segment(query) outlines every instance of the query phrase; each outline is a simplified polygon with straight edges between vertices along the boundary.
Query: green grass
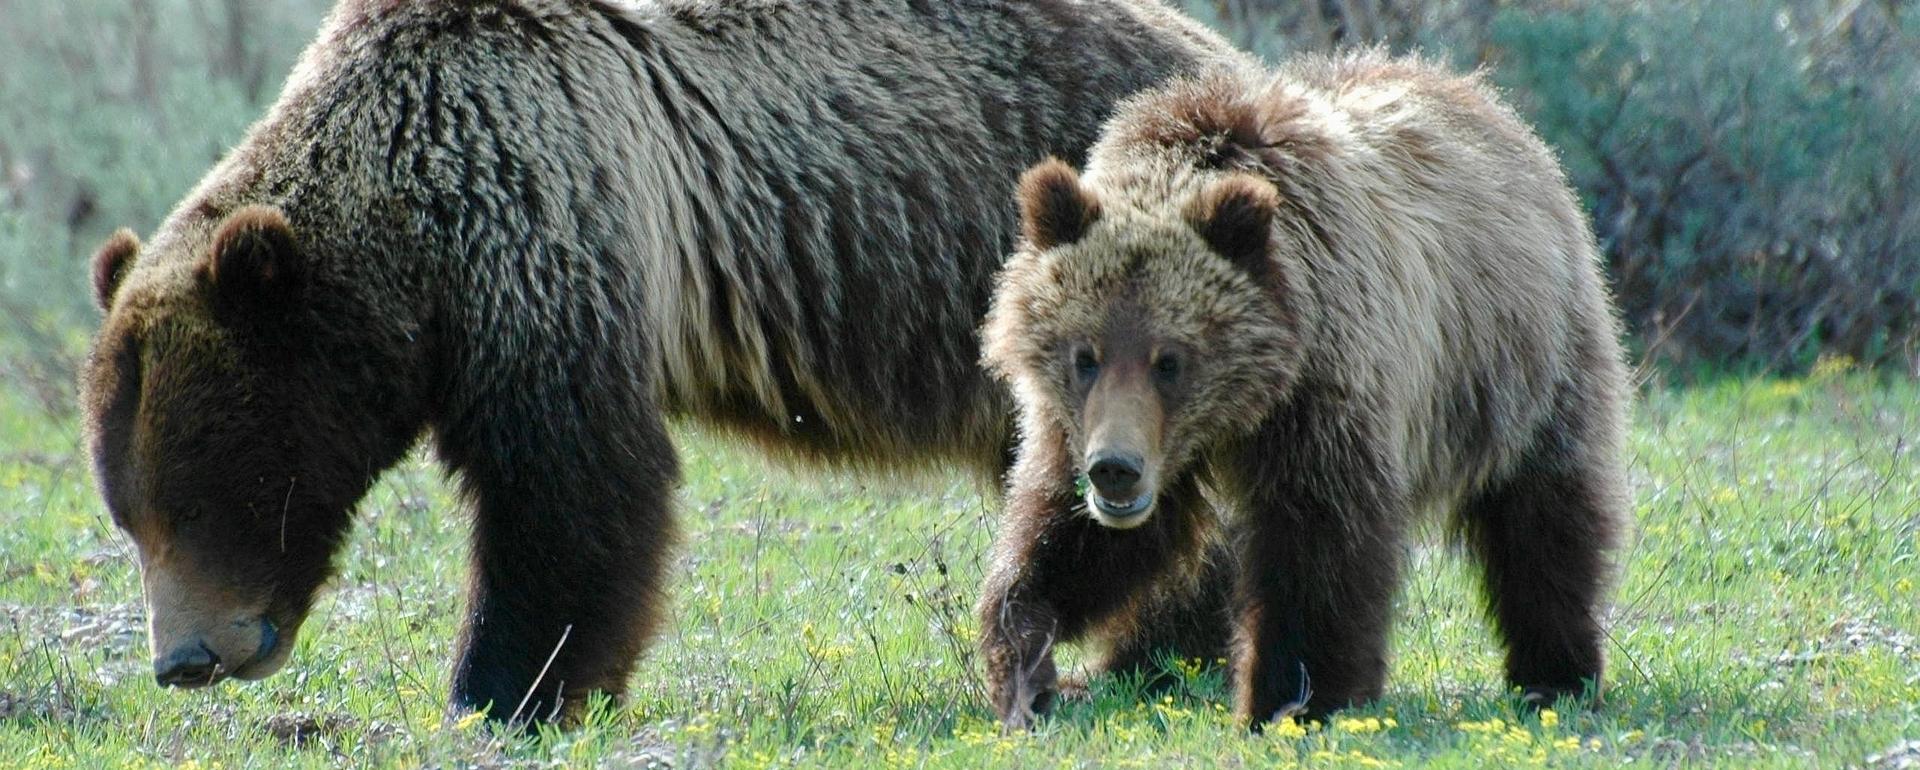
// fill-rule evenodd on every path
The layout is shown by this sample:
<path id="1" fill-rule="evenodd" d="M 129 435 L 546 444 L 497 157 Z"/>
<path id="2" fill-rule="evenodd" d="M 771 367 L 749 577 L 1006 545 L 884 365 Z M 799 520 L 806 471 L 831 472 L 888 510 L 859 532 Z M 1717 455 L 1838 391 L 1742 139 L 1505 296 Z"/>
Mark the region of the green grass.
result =
<path id="1" fill-rule="evenodd" d="M 581 729 L 526 741 L 441 716 L 464 579 L 464 520 L 426 458 L 409 460 L 366 500 L 340 576 L 315 613 L 287 670 L 266 682 L 191 692 L 162 691 L 151 683 L 132 558 L 92 491 L 73 422 L 48 418 L 23 394 L 0 396 L 0 767 L 567 766 L 1054 766 L 1616 766 L 1631 759 L 1649 765 L 1856 766 L 1920 733 L 1920 422 L 1920 387 L 1825 371 L 1810 380 L 1737 382 L 1651 396 L 1637 408 L 1632 453 L 1638 529 L 1629 540 L 1611 625 L 1611 690 L 1604 710 L 1523 717 L 1499 683 L 1499 651 L 1482 617 L 1472 571 L 1429 533 L 1416 548 L 1397 628 L 1393 674 L 1385 701 L 1303 735 L 1247 736 L 1230 723 L 1218 674 L 1194 673 L 1169 697 L 1146 702 L 1128 682 L 1103 681 L 1032 734 L 1004 738 L 993 725 L 979 685 L 970 612 L 994 518 L 989 504 L 959 478 L 890 479 L 784 471 L 746 450 L 684 430 L 687 479 L 679 498 L 687 536 L 673 580 L 673 621 L 634 676 L 630 700 L 598 709 Z"/>

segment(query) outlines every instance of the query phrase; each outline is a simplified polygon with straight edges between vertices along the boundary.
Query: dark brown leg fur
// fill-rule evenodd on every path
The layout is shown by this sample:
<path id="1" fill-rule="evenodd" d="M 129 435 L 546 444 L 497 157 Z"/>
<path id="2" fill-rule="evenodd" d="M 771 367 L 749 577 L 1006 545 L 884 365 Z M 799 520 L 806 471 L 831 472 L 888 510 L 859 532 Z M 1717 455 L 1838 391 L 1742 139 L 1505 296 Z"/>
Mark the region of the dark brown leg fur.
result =
<path id="1" fill-rule="evenodd" d="M 489 718 L 531 720 L 569 717 L 594 692 L 619 695 L 649 636 L 662 603 L 660 592 L 675 540 L 670 506 L 678 465 L 660 415 L 630 374 L 598 378 L 607 386 L 590 389 L 543 388 L 537 380 L 481 398 L 469 418 L 439 431 L 441 448 L 476 509 L 469 610 L 453 681 L 453 706 L 460 710 L 486 709 Z"/>
<path id="2" fill-rule="evenodd" d="M 1551 424 L 1510 478 L 1487 489 L 1462 510 L 1461 524 L 1484 569 L 1487 600 L 1495 622 L 1508 647 L 1507 670 L 1509 684 L 1522 689 L 1530 702 L 1547 705 L 1560 696 L 1598 695 L 1604 664 L 1604 641 L 1599 618 L 1611 573 L 1610 553 L 1624 518 L 1623 470 L 1611 426 L 1596 432 L 1582 415 L 1593 413 L 1576 397 L 1560 401 L 1565 416 Z"/>
<path id="3" fill-rule="evenodd" d="M 1398 583 L 1407 506 L 1378 446 L 1351 436 L 1352 427 L 1323 427 L 1304 399 L 1299 413 L 1275 420 L 1252 444 L 1238 472 L 1251 498 L 1236 525 L 1243 566 L 1239 595 L 1238 651 L 1234 661 L 1236 714 L 1254 730 L 1276 717 L 1322 718 L 1333 710 L 1377 698 L 1384 686 L 1391 610 Z"/>
<path id="4" fill-rule="evenodd" d="M 1191 555 L 1198 545 L 1191 506 L 1201 504 L 1190 479 L 1164 491 L 1160 505 L 1146 524 L 1131 530 L 1108 529 L 1074 508 L 1081 504 L 1073 492 L 1070 467 L 1057 447 L 1039 447 L 1015 472 L 980 606 L 983 660 L 992 704 L 1006 726 L 1020 729 L 1051 707 L 1059 683 L 1052 652 L 1055 644 L 1074 641 L 1096 628 L 1126 639 L 1133 636 L 1131 615 L 1153 585 Z"/>

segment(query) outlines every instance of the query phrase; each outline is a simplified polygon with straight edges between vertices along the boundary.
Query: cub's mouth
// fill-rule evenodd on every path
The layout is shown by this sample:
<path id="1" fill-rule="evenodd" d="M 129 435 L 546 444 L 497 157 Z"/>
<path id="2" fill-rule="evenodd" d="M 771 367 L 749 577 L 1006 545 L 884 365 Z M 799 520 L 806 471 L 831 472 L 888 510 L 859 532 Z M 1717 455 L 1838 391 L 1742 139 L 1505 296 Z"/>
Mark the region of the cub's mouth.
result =
<path id="1" fill-rule="evenodd" d="M 1142 493 L 1129 500 L 1111 500 L 1096 491 L 1089 491 L 1086 497 L 1090 509 L 1099 523 L 1112 528 L 1125 529 L 1137 526 L 1145 521 L 1155 502 L 1155 496 L 1150 493 Z"/>

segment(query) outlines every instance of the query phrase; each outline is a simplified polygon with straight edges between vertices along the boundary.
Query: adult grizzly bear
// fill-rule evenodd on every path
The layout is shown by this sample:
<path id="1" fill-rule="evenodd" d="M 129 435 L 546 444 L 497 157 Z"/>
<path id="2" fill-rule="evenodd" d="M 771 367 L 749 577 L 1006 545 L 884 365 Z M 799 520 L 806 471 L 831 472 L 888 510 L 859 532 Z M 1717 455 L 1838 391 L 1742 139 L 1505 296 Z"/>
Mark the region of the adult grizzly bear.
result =
<path id="1" fill-rule="evenodd" d="M 1599 621 L 1616 535 L 1626 520 L 1621 438 L 1627 392 L 1616 329 L 1588 225 L 1548 149 L 1475 79 L 1453 77 L 1421 63 L 1372 55 L 1303 60 L 1276 73 L 1220 70 L 1143 95 L 1119 108 L 1081 178 L 1057 160 L 1034 167 L 1020 183 L 1025 243 L 1000 276 L 984 333 L 985 361 L 1017 394 L 1022 438 L 980 614 L 993 705 L 1010 726 L 1023 726 L 1053 698 L 1052 644 L 1120 624 L 1164 576 L 1193 570 L 1196 546 L 1223 528 L 1240 548 L 1234 681 L 1237 715 L 1256 728 L 1278 715 L 1318 715 L 1380 694 L 1388 628 L 1407 525 L 1421 509 L 1449 509 L 1484 566 L 1489 605 L 1508 646 L 1507 676 L 1535 700 L 1597 689 L 1604 661 Z"/>
<path id="2" fill-rule="evenodd" d="M 96 472 L 113 517 L 138 546 L 158 681 L 180 687 L 268 675 L 283 664 L 364 491 L 428 431 L 474 509 L 470 605 L 453 682 L 456 706 L 546 716 L 594 691 L 619 692 L 655 622 L 674 532 L 669 499 L 679 472 L 664 420 L 682 414 L 737 431 L 799 456 L 883 466 L 940 458 L 995 475 L 1011 456 L 1011 405 L 978 369 L 977 323 L 1017 220 L 1007 195 L 1020 169 L 1049 153 L 1081 157 L 1118 99 L 1231 52 L 1221 40 L 1153 0 L 782 1 L 344 0 L 301 60 L 271 111 L 171 214 L 145 248 L 123 231 L 95 256 L 95 290 L 106 315 L 84 376 L 83 401 Z M 1188 629 L 1205 604 L 1169 604 L 1166 628 Z"/>

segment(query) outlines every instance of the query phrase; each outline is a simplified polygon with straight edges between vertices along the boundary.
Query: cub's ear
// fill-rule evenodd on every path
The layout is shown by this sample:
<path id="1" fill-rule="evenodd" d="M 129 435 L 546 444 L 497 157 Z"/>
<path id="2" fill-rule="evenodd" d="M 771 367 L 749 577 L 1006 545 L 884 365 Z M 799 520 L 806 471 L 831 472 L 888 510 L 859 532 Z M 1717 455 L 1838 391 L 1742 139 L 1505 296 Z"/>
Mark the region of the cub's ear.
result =
<path id="1" fill-rule="evenodd" d="M 1269 252 L 1272 224 L 1281 202 L 1278 192 L 1269 182 L 1250 175 L 1236 175 L 1215 183 L 1195 197 L 1185 211 L 1186 219 L 1199 235 L 1219 254 L 1256 276 L 1265 274 L 1270 268 Z"/>
<path id="2" fill-rule="evenodd" d="M 1100 206 L 1097 199 L 1080 184 L 1078 174 L 1069 166 L 1056 158 L 1048 158 L 1025 172 L 1020 180 L 1017 195 L 1021 212 L 1023 236 L 1034 248 L 1043 250 L 1073 243 L 1082 238 L 1100 215 Z"/>
<path id="3" fill-rule="evenodd" d="M 202 278 L 209 284 L 216 307 L 221 313 L 233 313 L 235 318 L 262 320 L 282 311 L 299 295 L 305 278 L 293 231 L 285 216 L 278 209 L 261 205 L 248 205 L 232 213 L 216 231 L 209 256 L 202 268 Z"/>
<path id="4" fill-rule="evenodd" d="M 102 311 L 108 310 L 114 294 L 141 248 L 141 244 L 137 236 L 129 229 L 121 228 L 112 234 L 109 238 L 95 253 L 91 260 L 92 280 L 96 303 Z"/>

